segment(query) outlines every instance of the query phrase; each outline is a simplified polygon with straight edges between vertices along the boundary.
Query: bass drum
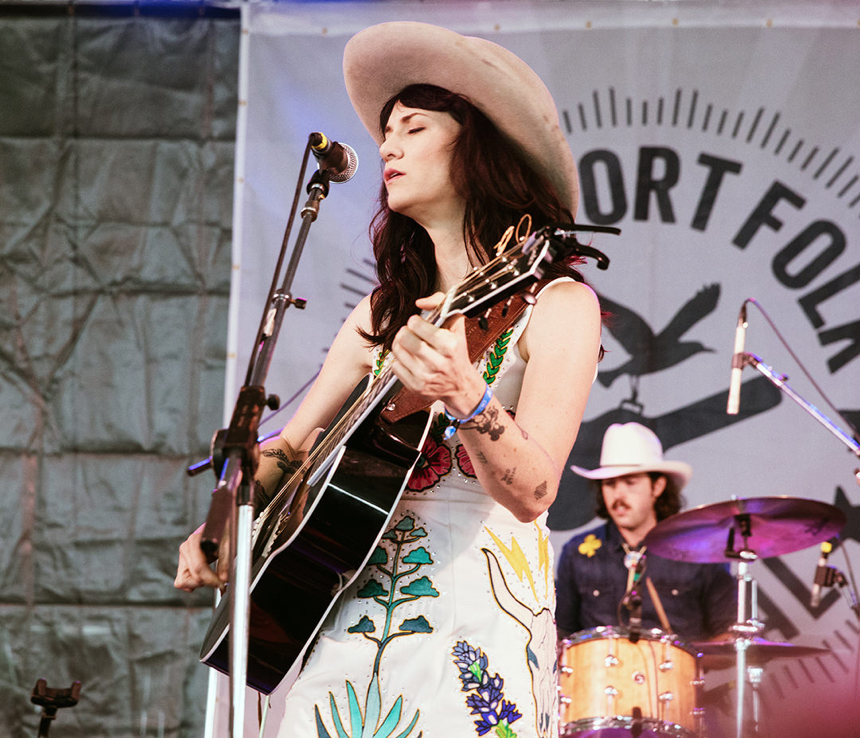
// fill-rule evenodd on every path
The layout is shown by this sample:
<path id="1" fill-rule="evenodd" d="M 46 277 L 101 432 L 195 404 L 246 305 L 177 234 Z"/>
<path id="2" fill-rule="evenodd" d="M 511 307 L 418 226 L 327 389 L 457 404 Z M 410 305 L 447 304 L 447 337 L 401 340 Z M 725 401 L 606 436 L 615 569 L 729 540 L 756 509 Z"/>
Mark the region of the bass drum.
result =
<path id="1" fill-rule="evenodd" d="M 606 626 L 580 631 L 564 641 L 560 659 L 560 734 L 562 738 L 630 738 L 631 734 L 646 737 L 696 738 L 702 734 L 703 712 L 698 704 L 702 684 L 698 652 L 680 640 L 657 629 L 643 631 L 636 643 L 631 643 L 627 629 Z"/>

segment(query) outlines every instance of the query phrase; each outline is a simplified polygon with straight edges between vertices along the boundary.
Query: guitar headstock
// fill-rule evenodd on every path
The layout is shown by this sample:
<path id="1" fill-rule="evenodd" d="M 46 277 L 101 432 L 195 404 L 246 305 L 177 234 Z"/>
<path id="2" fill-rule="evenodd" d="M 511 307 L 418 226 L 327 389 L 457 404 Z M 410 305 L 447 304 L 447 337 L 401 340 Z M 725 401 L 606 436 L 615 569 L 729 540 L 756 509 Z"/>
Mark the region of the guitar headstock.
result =
<path id="1" fill-rule="evenodd" d="M 546 268 L 555 261 L 568 259 L 572 256 L 589 256 L 595 258 L 599 269 L 607 269 L 610 260 L 598 250 L 578 243 L 574 233 L 585 230 L 614 233 L 621 233 L 618 228 L 571 225 L 559 226 L 553 225 L 543 227 L 469 274 L 465 280 L 448 292 L 439 312 L 439 317 L 445 317 L 460 313 L 470 316 L 486 309 L 505 298 L 523 290 L 543 277 Z"/>

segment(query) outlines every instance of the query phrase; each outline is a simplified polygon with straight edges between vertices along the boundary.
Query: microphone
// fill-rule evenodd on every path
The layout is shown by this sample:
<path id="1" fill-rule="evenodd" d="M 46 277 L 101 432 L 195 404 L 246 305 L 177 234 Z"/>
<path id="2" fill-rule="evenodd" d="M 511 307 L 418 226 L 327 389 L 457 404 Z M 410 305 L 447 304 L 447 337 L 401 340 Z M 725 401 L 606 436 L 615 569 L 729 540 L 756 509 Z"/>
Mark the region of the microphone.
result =
<path id="1" fill-rule="evenodd" d="M 624 565 L 628 570 L 628 576 L 625 597 L 631 593 L 631 590 L 635 589 L 641 579 L 645 569 L 646 561 L 644 550 L 638 551 L 629 551 L 625 554 L 624 561 Z"/>
<path id="2" fill-rule="evenodd" d="M 827 584 L 827 578 L 828 568 L 827 563 L 828 557 L 833 548 L 833 544 L 829 541 L 825 541 L 820 545 L 821 554 L 817 566 L 815 574 L 810 603 L 810 607 L 814 609 L 818 608 L 820 603 L 821 586 Z"/>
<path id="3" fill-rule="evenodd" d="M 746 301 L 744 301 L 739 314 L 735 337 L 734 350 L 732 359 L 730 381 L 726 413 L 733 415 L 738 414 L 740 401 L 741 383 L 741 376 L 745 361 L 744 354 L 745 335 L 747 326 Z"/>
<path id="4" fill-rule="evenodd" d="M 345 182 L 353 177 L 358 167 L 358 158 L 356 152 L 348 145 L 329 140 L 322 132 L 312 132 L 309 137 L 312 151 L 318 162 L 319 170 L 328 170 L 329 181 L 337 183 Z"/>

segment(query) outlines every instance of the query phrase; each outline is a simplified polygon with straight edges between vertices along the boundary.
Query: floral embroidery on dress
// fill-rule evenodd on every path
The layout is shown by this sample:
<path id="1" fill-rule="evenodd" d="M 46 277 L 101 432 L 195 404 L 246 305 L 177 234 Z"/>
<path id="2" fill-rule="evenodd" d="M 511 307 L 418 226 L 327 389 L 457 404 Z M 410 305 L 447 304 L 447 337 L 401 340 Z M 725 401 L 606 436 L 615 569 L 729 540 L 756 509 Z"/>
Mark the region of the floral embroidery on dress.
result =
<path id="1" fill-rule="evenodd" d="M 500 738 L 515 738 L 517 734 L 510 725 L 522 717 L 515 704 L 503 698 L 504 679 L 497 673 L 491 677 L 488 668 L 488 658 L 480 648 L 474 648 L 466 640 L 457 642 L 453 649 L 454 662 L 460 671 L 461 691 L 469 693 L 464 702 L 471 710 L 471 714 L 478 716 L 474 722 L 477 734 L 482 736 L 491 731 Z"/>
<path id="2" fill-rule="evenodd" d="M 442 442 L 442 435 L 448 424 L 443 414 L 439 413 L 434 419 L 415 469 L 406 486 L 409 491 L 417 492 L 426 490 L 434 486 L 453 469 L 451 450 Z M 501 334 L 494 344 L 487 352 L 483 361 L 485 367 L 482 376 L 488 385 L 493 384 L 499 376 L 499 372 L 515 331 L 513 326 Z M 465 476 L 475 480 L 476 476 L 473 463 L 462 444 L 456 444 L 454 455 L 459 471 Z M 376 362 L 378 369 L 373 370 L 376 375 L 384 364 L 387 353 L 379 352 Z"/>
<path id="3" fill-rule="evenodd" d="M 474 467 L 468 454 L 465 448 L 462 444 L 459 444 L 456 449 L 455 456 L 458 467 L 463 475 L 472 478 L 476 478 Z"/>
<path id="4" fill-rule="evenodd" d="M 434 563 L 431 553 L 422 545 L 407 552 L 404 550 L 427 536 L 426 529 L 416 526 L 413 517 L 405 516 L 381 537 L 388 543 L 377 546 L 366 565 L 380 578 L 372 577 L 357 593 L 357 597 L 371 599 L 385 610 L 383 631 L 377 635 L 377 626 L 372 618 L 364 614 L 357 623 L 347 629 L 348 633 L 357 633 L 376 645 L 372 676 L 366 695 L 364 708 L 360 705 L 355 687 L 350 681 L 346 682 L 350 733 L 346 728 L 333 693 L 329 692 L 329 707 L 336 738 L 362 738 L 369 735 L 375 738 L 406 738 L 414 731 L 421 712 L 417 709 L 409 723 L 404 726 L 399 725 L 403 714 L 403 696 L 399 695 L 386 715 L 382 717 L 382 693 L 379 683 L 382 655 L 389 643 L 398 638 L 433 632 L 433 627 L 423 614 L 403 620 L 396 631 L 393 630 L 395 610 L 401 605 L 427 597 L 438 597 L 439 593 L 428 576 L 407 580 L 424 566 Z M 318 738 L 333 738 L 325 725 L 319 705 L 314 705 L 314 711 Z"/>
<path id="5" fill-rule="evenodd" d="M 423 491 L 436 485 L 452 468 L 452 458 L 450 448 L 442 442 L 442 434 L 448 423 L 443 414 L 439 413 L 433 421 L 429 430 L 416 465 L 406 485 L 407 490 L 415 492 Z"/>

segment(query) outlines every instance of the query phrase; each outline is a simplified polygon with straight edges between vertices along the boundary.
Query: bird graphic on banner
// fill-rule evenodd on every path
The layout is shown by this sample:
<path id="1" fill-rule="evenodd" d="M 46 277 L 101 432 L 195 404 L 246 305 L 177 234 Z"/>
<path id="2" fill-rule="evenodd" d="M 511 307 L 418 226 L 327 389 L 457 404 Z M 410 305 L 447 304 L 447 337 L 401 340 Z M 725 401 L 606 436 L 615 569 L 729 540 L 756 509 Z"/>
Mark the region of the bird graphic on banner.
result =
<path id="1" fill-rule="evenodd" d="M 629 360 L 617 368 L 599 373 L 598 380 L 604 387 L 610 387 L 617 378 L 625 374 L 633 378 L 667 369 L 699 353 L 715 351 L 699 342 L 682 340 L 682 336 L 717 307 L 720 295 L 720 284 L 712 284 L 704 287 L 683 305 L 663 330 L 656 334 L 644 319 L 632 309 L 618 303 L 603 295 L 599 296 L 601 307 L 613 315 L 607 323 L 608 330 L 630 356 Z"/>

